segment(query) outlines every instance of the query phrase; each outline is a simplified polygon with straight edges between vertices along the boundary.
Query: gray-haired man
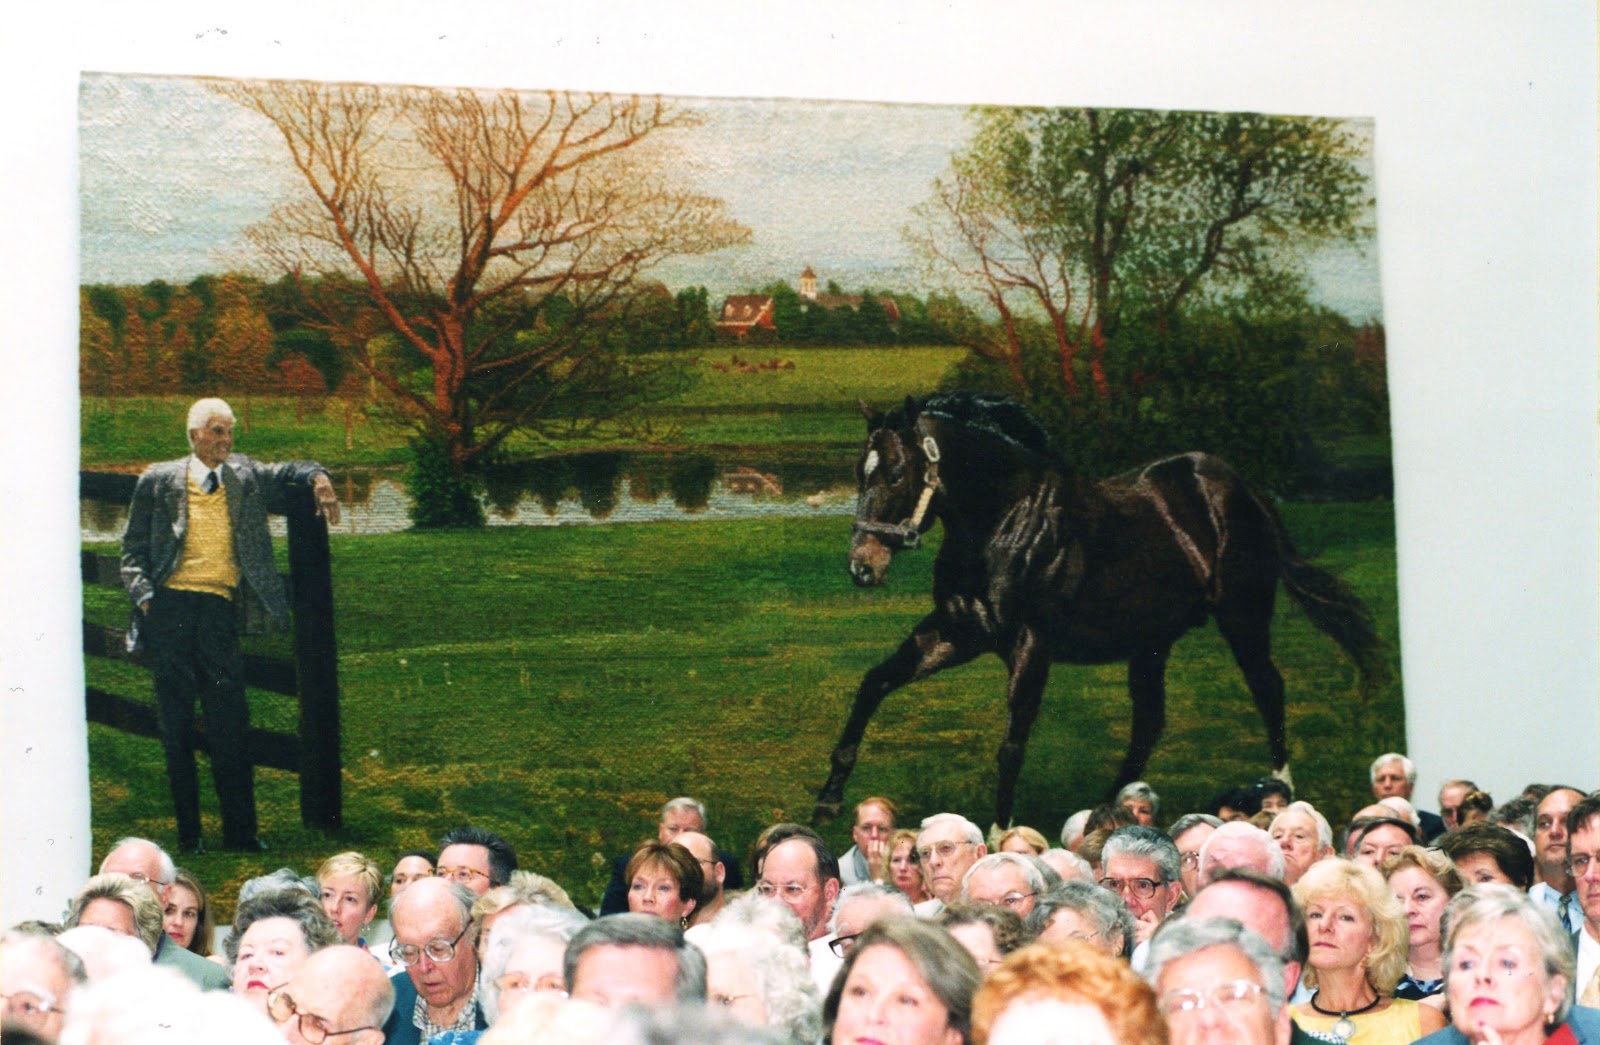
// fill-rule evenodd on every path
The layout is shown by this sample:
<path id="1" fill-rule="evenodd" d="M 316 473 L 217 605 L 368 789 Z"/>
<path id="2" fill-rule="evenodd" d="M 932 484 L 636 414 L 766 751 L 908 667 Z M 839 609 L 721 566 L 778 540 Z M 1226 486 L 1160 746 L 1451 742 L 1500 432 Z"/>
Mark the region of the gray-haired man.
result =
<path id="1" fill-rule="evenodd" d="M 191 455 L 147 467 L 135 486 L 122 547 L 121 577 L 134 608 L 128 645 L 147 649 L 153 678 L 158 721 L 175 808 L 179 847 L 186 852 L 201 849 L 199 788 L 192 741 L 196 701 L 203 709 L 212 768 L 221 807 L 225 848 L 259 850 L 242 658 L 238 642 L 241 621 L 258 608 L 280 629 L 289 623 L 288 603 L 274 560 L 267 514 L 286 510 L 291 487 L 310 486 L 319 513 L 337 523 L 340 508 L 325 468 L 309 461 L 266 464 L 233 452 L 234 415 L 225 400 L 210 398 L 193 403 L 186 422 Z"/>

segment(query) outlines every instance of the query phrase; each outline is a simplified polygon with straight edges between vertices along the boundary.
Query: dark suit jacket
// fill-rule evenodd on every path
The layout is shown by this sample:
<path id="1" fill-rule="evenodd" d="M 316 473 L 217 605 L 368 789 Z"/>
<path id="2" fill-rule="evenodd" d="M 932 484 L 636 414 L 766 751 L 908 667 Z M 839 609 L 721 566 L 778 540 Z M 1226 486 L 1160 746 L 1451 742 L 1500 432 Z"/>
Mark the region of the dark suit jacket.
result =
<path id="1" fill-rule="evenodd" d="M 382 1028 L 385 1045 L 422 1045 L 420 1032 L 413 1020 L 414 1009 L 419 995 L 407 971 L 403 967 L 390 975 L 390 982 L 395 991 L 395 1001 L 393 1010 Z M 480 1008 L 476 1013 L 475 1023 L 478 1030 L 486 1029 L 488 1025 Z"/>
<path id="2" fill-rule="evenodd" d="M 1430 841 L 1445 832 L 1445 823 L 1438 814 L 1417 809 L 1420 830 L 1425 842 Z"/>
<path id="3" fill-rule="evenodd" d="M 310 483 L 317 474 L 326 472 L 319 463 L 304 461 L 264 464 L 241 454 L 233 454 L 217 469 L 228 500 L 235 558 L 241 574 L 241 597 L 235 602 L 247 619 L 262 610 L 277 628 L 287 627 L 290 614 L 284 588 L 274 560 L 266 516 L 285 511 L 290 486 Z M 139 627 L 142 616 L 138 609 L 177 569 L 186 532 L 188 503 L 187 479 L 190 456 L 150 466 L 140 477 L 133 495 L 122 550 L 120 575 L 134 608 L 128 640 L 130 650 L 139 648 Z"/>

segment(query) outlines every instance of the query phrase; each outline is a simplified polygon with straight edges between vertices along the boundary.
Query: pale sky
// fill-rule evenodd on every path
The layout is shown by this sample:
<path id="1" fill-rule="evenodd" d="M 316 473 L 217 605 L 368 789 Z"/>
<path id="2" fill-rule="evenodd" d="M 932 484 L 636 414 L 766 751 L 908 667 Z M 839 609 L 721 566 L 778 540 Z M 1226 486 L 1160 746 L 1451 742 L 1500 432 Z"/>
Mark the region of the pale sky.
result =
<path id="1" fill-rule="evenodd" d="M 673 288 L 705 283 L 716 300 L 779 278 L 793 283 L 806 265 L 847 288 L 928 291 L 901 232 L 971 131 L 961 107 L 838 102 L 783 102 L 717 99 L 688 102 L 706 117 L 704 125 L 676 138 L 684 174 L 696 188 L 726 201 L 732 216 L 753 231 L 749 245 L 706 257 L 673 260 L 651 273 Z M 211 93 L 196 79 L 87 74 L 80 94 L 81 280 L 88 283 L 186 282 L 198 274 L 236 267 L 242 229 L 268 216 L 274 205 L 300 189 L 268 124 L 237 105 Z M 1359 321 L 1382 316 L 1376 250 L 1324 249 L 1310 263 L 1318 299 Z"/>

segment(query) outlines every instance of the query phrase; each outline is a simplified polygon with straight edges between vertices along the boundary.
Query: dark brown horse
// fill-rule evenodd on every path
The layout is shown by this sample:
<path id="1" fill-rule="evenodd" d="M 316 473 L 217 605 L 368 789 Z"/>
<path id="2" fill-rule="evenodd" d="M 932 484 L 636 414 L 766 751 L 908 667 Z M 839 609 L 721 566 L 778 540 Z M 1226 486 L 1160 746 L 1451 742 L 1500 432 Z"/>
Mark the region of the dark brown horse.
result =
<path id="1" fill-rule="evenodd" d="M 934 566 L 933 609 L 890 656 L 866 673 L 831 760 L 831 774 L 817 797 L 816 820 L 836 816 L 868 722 L 886 696 L 900 686 L 993 652 L 1009 667 L 1007 732 L 999 750 L 996 824 L 1007 825 L 1026 746 L 1052 663 L 1095 664 L 1126 661 L 1133 709 L 1131 744 L 1110 792 L 1139 777 L 1165 725 L 1164 673 L 1170 651 L 1181 635 L 1213 618 L 1233 653 L 1266 726 L 1275 774 L 1288 778 L 1283 679 L 1271 659 L 1270 628 L 1280 580 L 1320 630 L 1331 636 L 1356 663 L 1366 693 L 1381 683 L 1385 669 L 1381 645 L 1366 607 L 1340 580 L 1300 556 L 1271 506 L 1249 489 L 1224 461 L 1204 453 L 1181 454 L 1093 484 L 1077 477 L 1049 451 L 1043 431 L 1019 405 L 1001 396 L 954 391 L 912 400 L 885 416 L 866 409 L 869 436 L 857 467 L 859 495 L 848 571 L 860 587 L 881 584 L 895 550 L 918 547 L 920 535 L 941 520 L 945 534 Z"/>

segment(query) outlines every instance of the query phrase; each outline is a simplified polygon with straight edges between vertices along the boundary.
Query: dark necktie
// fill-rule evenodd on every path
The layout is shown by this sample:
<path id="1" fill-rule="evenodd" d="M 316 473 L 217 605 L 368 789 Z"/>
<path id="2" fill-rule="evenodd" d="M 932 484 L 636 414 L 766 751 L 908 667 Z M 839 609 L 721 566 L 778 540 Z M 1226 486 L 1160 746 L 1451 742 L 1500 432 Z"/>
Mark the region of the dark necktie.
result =
<path id="1" fill-rule="evenodd" d="M 206 494 L 214 494 L 218 487 L 218 478 L 215 471 L 209 471 L 205 479 L 203 485 L 203 489 Z"/>

